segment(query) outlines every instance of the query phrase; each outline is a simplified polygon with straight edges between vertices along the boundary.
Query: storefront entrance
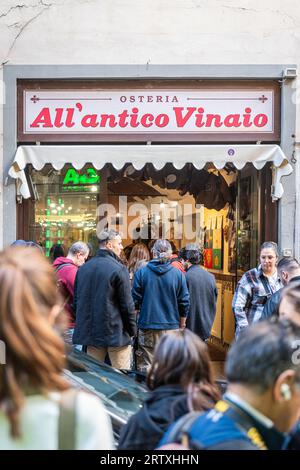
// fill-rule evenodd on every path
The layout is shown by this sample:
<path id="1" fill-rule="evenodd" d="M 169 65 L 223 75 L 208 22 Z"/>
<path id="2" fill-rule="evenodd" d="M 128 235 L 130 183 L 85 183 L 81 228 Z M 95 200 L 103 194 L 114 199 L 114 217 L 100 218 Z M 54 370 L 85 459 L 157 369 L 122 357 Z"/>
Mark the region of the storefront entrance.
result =
<path id="1" fill-rule="evenodd" d="M 282 195 L 281 176 L 289 174 L 290 168 L 280 147 L 276 145 L 280 140 L 280 87 L 276 81 L 254 82 L 200 82 L 196 80 L 166 81 L 132 81 L 123 82 L 46 82 L 22 81 L 18 87 L 18 150 L 9 174 L 18 180 L 18 237 L 39 241 L 48 257 L 54 243 L 68 247 L 76 240 L 88 241 L 95 251 L 97 244 L 97 233 L 106 226 L 122 232 L 126 254 L 139 239 L 148 245 L 156 238 L 166 238 L 174 243 L 174 249 L 179 249 L 192 242 L 199 244 L 203 252 L 203 265 L 215 275 L 219 292 L 216 318 L 213 327 L 212 336 L 223 344 L 229 344 L 233 338 L 234 320 L 231 311 L 231 302 L 236 283 L 244 272 L 257 264 L 258 245 L 266 239 L 277 240 L 277 201 Z"/>
<path id="2" fill-rule="evenodd" d="M 137 170 L 129 163 L 118 171 L 109 163 L 98 171 L 88 163 L 80 171 L 66 164 L 60 171 L 47 164 L 39 171 L 30 166 L 26 170 L 34 197 L 18 205 L 19 221 L 25 220 L 31 224 L 18 226 L 18 237 L 36 241 L 44 248 L 46 256 L 50 257 L 52 245 L 60 244 L 67 248 L 76 241 L 81 240 L 91 244 L 94 253 L 97 248 L 97 232 L 106 226 L 120 231 L 123 235 L 125 255 L 129 256 L 132 246 L 140 241 L 151 247 L 152 241 L 160 237 L 169 239 L 178 250 L 190 243 L 198 243 L 203 251 L 203 265 L 215 275 L 219 292 L 217 314 L 213 329 L 213 337 L 222 343 L 229 344 L 233 338 L 234 324 L 231 312 L 231 302 L 236 283 L 243 273 L 257 263 L 258 245 L 267 237 L 276 241 L 276 230 L 271 234 L 269 229 L 274 226 L 264 215 L 276 216 L 276 204 L 266 200 L 266 183 L 271 172 L 269 167 L 259 171 L 249 163 L 240 171 L 230 164 L 219 170 L 209 163 L 199 171 L 191 164 L 187 164 L 179 171 L 171 164 L 166 164 L 162 170 L 155 170 L 152 164 L 146 164 L 141 170 Z M 264 204 L 275 209 L 266 212 Z"/>

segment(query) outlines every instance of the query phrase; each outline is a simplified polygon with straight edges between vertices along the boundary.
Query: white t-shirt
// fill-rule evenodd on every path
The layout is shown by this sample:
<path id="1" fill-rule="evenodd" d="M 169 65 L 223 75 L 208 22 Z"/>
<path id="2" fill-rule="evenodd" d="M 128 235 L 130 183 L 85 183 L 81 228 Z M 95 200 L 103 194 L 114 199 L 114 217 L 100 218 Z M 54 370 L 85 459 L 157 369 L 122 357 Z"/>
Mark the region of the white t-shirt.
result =
<path id="1" fill-rule="evenodd" d="M 4 414 L 0 409 L 0 450 L 54 450 L 58 448 L 58 430 L 60 393 L 50 393 L 47 398 L 41 395 L 28 396 L 22 409 L 20 415 L 20 426 L 22 437 L 19 439 L 13 439 L 10 434 L 10 423 Z M 76 401 L 76 450 L 110 450 L 114 448 L 111 422 L 109 417 L 102 404 L 98 398 L 83 392 L 79 392 Z"/>

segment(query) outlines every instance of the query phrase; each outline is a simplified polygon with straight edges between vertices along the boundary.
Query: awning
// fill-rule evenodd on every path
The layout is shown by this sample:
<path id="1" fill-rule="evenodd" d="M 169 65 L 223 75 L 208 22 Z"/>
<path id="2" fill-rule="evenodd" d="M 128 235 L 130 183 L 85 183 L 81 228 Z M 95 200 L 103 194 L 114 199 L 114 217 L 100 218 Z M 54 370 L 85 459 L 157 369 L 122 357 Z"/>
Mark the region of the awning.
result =
<path id="1" fill-rule="evenodd" d="M 272 199 L 277 200 L 283 196 L 283 187 L 281 183 L 281 178 L 290 174 L 293 170 L 282 150 L 278 145 L 259 144 L 255 145 L 244 145 L 239 145 L 90 145 L 86 146 L 80 145 L 58 145 L 50 146 L 46 145 L 22 146 L 18 147 L 15 157 L 9 172 L 10 176 L 19 181 L 19 194 L 25 198 L 30 198 L 30 192 L 24 170 L 27 164 L 31 164 L 36 170 L 41 170 L 45 164 L 50 164 L 59 171 L 66 164 L 70 164 L 76 169 L 81 169 L 85 164 L 90 163 L 99 171 L 106 163 L 110 163 L 117 169 L 121 169 L 126 163 L 130 163 L 137 169 L 141 169 L 146 163 L 152 163 L 157 170 L 162 169 L 166 163 L 172 163 L 176 169 L 182 169 L 186 163 L 192 163 L 196 169 L 201 169 L 208 163 L 212 163 L 217 169 L 221 169 L 230 161 L 237 169 L 241 169 L 250 161 L 256 169 L 261 169 L 268 162 L 273 162 Z"/>

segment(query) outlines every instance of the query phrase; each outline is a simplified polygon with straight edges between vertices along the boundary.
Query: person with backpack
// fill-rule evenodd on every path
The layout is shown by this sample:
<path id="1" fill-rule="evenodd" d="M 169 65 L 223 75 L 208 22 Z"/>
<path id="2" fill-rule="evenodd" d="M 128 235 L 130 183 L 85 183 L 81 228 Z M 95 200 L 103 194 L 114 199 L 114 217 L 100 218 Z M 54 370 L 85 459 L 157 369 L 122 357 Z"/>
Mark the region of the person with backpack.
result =
<path id="1" fill-rule="evenodd" d="M 83 242 L 75 242 L 70 248 L 66 257 L 61 256 L 55 259 L 53 265 L 58 281 L 58 288 L 64 300 L 64 305 L 69 317 L 69 322 L 68 329 L 65 333 L 64 338 L 68 344 L 72 344 L 72 340 L 75 324 L 75 313 L 73 308 L 74 288 L 76 275 L 79 267 L 84 264 L 89 254 L 89 247 Z"/>
<path id="2" fill-rule="evenodd" d="M 216 403 L 214 409 L 201 414 L 193 413 L 188 414 L 170 427 L 160 443 L 160 449 L 174 449 L 181 445 L 181 449 L 216 450 L 279 450 L 287 448 L 290 444 L 289 433 L 293 430 L 297 433 L 294 428 L 299 418 L 300 404 L 300 364 L 297 358 L 299 351 L 295 348 L 299 347 L 300 327 L 288 320 L 280 321 L 276 317 L 271 320 L 257 323 L 252 325 L 241 334 L 228 353 L 225 370 L 228 381 L 228 386 L 222 400 Z"/>
<path id="3" fill-rule="evenodd" d="M 300 267 L 299 263 L 295 258 L 291 257 L 283 257 L 278 263 L 277 268 L 278 274 L 283 286 L 286 286 L 291 283 L 300 283 Z M 273 315 L 278 315 L 280 311 L 278 311 L 282 293 L 283 293 L 283 287 L 277 291 L 269 298 L 264 307 L 262 315 L 261 320 L 265 320 Z"/>
<path id="4" fill-rule="evenodd" d="M 252 323 L 258 322 L 262 316 L 265 304 L 272 295 L 283 286 L 279 278 L 276 265 L 278 260 L 278 248 L 276 242 L 264 242 L 260 248 L 260 265 L 256 268 L 251 269 L 245 273 L 239 281 L 236 289 L 232 303 L 232 308 L 235 319 L 236 330 L 235 335 L 237 338 L 242 330 L 246 328 Z"/>
<path id="5" fill-rule="evenodd" d="M 63 375 L 66 364 L 64 344 L 58 332 L 65 316 L 57 289 L 53 268 L 36 248 L 12 247 L 0 253 L 0 338 L 4 346 L 0 368 L 0 450 L 99 450 L 110 449 L 114 447 L 111 423 L 107 413 L 98 397 L 72 388 Z"/>
<path id="6" fill-rule="evenodd" d="M 150 391 L 142 409 L 129 420 L 122 430 L 118 450 L 152 450 L 158 445 L 159 441 L 170 424 L 180 417 L 192 410 L 206 410 L 212 408 L 219 397 L 219 392 L 213 382 L 210 362 L 207 347 L 198 336 L 186 329 L 173 331 L 161 337 L 156 347 L 152 365 L 147 376 L 147 384 Z"/>

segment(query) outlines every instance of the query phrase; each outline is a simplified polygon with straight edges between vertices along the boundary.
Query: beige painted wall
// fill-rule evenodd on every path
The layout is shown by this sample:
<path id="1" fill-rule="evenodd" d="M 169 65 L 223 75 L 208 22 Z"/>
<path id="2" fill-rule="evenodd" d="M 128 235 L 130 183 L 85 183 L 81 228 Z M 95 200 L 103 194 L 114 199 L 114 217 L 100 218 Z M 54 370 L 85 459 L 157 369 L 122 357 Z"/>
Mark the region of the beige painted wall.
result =
<path id="1" fill-rule="evenodd" d="M 297 0 L 262 0 L 166 0 L 24 0 L 1 0 L 0 13 L 0 31 L 1 59 L 15 64 L 84 63 L 112 64 L 127 63 L 144 64 L 148 62 L 155 64 L 194 64 L 205 63 L 266 64 L 299 62 L 300 30 L 300 8 Z"/>
<path id="2" fill-rule="evenodd" d="M 0 0 L 0 86 L 2 82 L 2 64 L 198 64 L 263 64 L 294 63 L 300 65 L 300 8 L 298 0 L 210 0 L 123 0 Z M 298 89 L 295 97 L 298 115 L 296 140 L 300 142 L 299 105 L 300 94 Z M 2 156 L 2 134 L 1 130 L 2 110 L 0 102 L 0 168 Z M 296 225 L 300 225 L 300 200 L 296 215 Z M 2 244 L 2 232 L 0 238 L 0 247 Z M 298 242 L 300 256 L 300 235 Z M 295 88 L 300 84 L 295 80 Z M 0 194 L 0 207 L 3 202 Z M 298 146 L 296 153 L 300 158 Z"/>

